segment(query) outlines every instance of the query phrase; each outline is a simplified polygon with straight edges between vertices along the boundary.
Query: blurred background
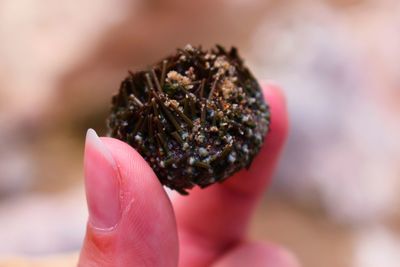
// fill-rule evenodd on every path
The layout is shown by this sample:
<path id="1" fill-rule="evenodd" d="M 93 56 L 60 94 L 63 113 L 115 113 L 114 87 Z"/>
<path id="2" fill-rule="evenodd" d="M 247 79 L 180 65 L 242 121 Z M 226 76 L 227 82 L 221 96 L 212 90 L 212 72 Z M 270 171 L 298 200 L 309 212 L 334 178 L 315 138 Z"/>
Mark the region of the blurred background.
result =
<path id="1" fill-rule="evenodd" d="M 400 44 L 400 2 L 396 0 L 207 0 L 200 1 L 176 0 L 1 0 L 0 5 L 0 266 L 74 266 L 84 233 L 87 214 L 83 190 L 82 159 L 85 132 L 90 126 L 103 135 L 111 96 L 118 88 L 127 71 L 142 68 L 188 43 L 208 48 L 216 43 L 238 47 L 247 64 L 259 79 L 274 81 L 282 86 L 287 97 L 291 123 L 289 139 L 273 184 L 256 213 L 250 231 L 251 237 L 280 243 L 294 251 L 305 267 L 390 267 L 399 266 L 400 258 Z"/>

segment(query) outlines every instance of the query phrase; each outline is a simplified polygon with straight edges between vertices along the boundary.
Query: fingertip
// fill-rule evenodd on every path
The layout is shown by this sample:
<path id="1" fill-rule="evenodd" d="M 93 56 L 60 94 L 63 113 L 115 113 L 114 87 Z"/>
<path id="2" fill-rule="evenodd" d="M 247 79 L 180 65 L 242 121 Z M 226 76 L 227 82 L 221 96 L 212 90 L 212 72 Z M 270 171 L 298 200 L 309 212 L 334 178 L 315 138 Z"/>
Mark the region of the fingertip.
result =
<path id="1" fill-rule="evenodd" d="M 94 227 L 98 229 L 112 229 L 118 222 L 120 218 L 120 180 L 117 165 L 112 155 L 109 150 L 93 129 L 89 129 L 86 136 L 84 158 L 84 175 L 86 196 L 89 214 L 89 223 Z"/>
<path id="2" fill-rule="evenodd" d="M 175 218 L 170 201 L 153 171 L 137 151 L 127 144 L 114 138 L 103 137 L 91 142 L 95 148 L 98 141 L 105 147 L 97 151 L 108 151 L 115 162 L 119 188 L 119 198 L 121 210 L 121 216 L 115 227 L 104 230 L 93 227 L 89 222 L 80 260 L 80 266 L 168 266 L 176 266 L 178 259 L 178 242 Z M 93 171 L 99 178 L 97 183 L 91 183 L 91 191 L 98 190 L 102 180 L 107 179 L 108 172 L 104 175 L 101 164 L 91 164 Z M 107 204 L 110 200 L 107 196 L 97 192 L 97 198 L 101 203 L 95 207 L 107 216 L 110 211 Z M 91 139 L 92 130 L 88 134 Z"/>
<path id="3" fill-rule="evenodd" d="M 267 136 L 266 142 L 273 144 L 279 148 L 283 145 L 287 137 L 289 128 L 288 114 L 287 109 L 287 101 L 283 91 L 282 87 L 275 82 L 271 81 L 262 82 L 263 93 L 266 101 L 270 107 L 271 113 L 271 129 L 269 134 L 269 138 Z M 273 139 L 269 141 L 268 139 Z"/>
<path id="4" fill-rule="evenodd" d="M 283 99 L 285 98 L 284 95 L 282 87 L 280 86 L 278 82 L 271 80 L 266 80 L 261 82 L 261 86 L 263 90 L 263 92 L 267 97 L 268 99 L 268 96 L 277 96 Z"/>
<path id="5" fill-rule="evenodd" d="M 121 191 L 123 204 L 127 209 L 133 202 L 136 207 L 136 211 L 128 212 L 125 216 L 142 216 L 142 220 L 153 220 L 154 212 L 147 211 L 150 209 L 159 212 L 161 217 L 165 217 L 166 220 L 171 219 L 174 217 L 172 206 L 168 197 L 162 185 L 153 170 L 144 158 L 132 147 L 128 144 L 115 138 L 103 137 L 101 139 L 114 157 L 117 163 L 121 178 L 122 192 Z M 146 213 L 140 213 L 146 210 Z"/>

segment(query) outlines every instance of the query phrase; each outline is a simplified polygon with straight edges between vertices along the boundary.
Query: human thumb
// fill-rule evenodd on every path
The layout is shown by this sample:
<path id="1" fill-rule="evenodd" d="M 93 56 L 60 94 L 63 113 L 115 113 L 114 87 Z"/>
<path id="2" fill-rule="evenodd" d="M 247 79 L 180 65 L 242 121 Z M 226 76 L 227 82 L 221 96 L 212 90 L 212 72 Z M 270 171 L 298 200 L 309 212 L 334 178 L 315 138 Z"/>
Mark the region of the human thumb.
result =
<path id="1" fill-rule="evenodd" d="M 86 140 L 84 158 L 84 168 L 86 195 L 89 213 L 89 217 L 87 225 L 87 230 L 79 261 L 78 267 L 101 267 L 156 266 L 177 266 L 178 260 L 178 243 L 175 219 L 170 201 L 154 173 L 144 159 L 130 146 L 120 141 L 110 138 L 99 138 L 94 130 L 88 129 Z"/>

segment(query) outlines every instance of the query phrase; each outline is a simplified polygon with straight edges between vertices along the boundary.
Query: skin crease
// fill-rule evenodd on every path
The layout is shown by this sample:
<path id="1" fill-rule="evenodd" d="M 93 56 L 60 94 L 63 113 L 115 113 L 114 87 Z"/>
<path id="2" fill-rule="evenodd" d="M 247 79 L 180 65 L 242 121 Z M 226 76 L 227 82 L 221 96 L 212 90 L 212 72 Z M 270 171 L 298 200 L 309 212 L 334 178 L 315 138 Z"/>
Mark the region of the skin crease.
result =
<path id="1" fill-rule="evenodd" d="M 276 245 L 265 243 L 246 241 L 246 233 L 247 227 L 254 210 L 270 180 L 286 138 L 288 129 L 286 105 L 283 95 L 277 86 L 270 84 L 263 86 L 264 95 L 271 107 L 272 120 L 271 129 L 260 152 L 254 160 L 250 169 L 239 172 L 222 184 L 216 184 L 204 190 L 196 188 L 191 191 L 189 196 L 174 195 L 171 202 L 152 170 L 142 157 L 128 145 L 113 138 L 100 138 L 109 151 L 117 164 L 120 194 L 121 212 L 119 222 L 111 228 L 104 230 L 96 228 L 89 220 L 78 266 L 98 267 L 159 266 L 201 267 L 206 266 L 226 267 L 247 266 L 296 267 L 300 266 L 291 253 Z M 96 149 L 90 149 L 91 143 L 87 142 L 85 152 L 85 161 L 96 153 Z M 86 183 L 86 191 L 96 190 L 96 183 Z M 99 162 L 96 166 L 100 168 L 107 163 Z M 87 177 L 92 174 L 85 172 Z"/>

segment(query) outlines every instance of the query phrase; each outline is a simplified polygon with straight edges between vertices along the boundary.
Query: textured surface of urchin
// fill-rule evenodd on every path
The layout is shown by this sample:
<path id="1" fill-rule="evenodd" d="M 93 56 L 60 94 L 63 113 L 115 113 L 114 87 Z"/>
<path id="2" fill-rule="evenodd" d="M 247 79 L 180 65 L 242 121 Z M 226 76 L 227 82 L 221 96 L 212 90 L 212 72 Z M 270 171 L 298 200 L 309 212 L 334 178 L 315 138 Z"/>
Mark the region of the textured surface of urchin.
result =
<path id="1" fill-rule="evenodd" d="M 177 53 L 163 60 L 148 70 L 130 74 L 122 83 L 118 94 L 113 97 L 111 113 L 108 120 L 109 135 L 126 142 L 136 149 L 151 166 L 161 183 L 183 194 L 187 194 L 187 190 L 197 185 L 203 188 L 224 180 L 236 172 L 249 166 L 261 147 L 265 136 L 269 129 L 270 121 L 269 107 L 264 100 L 259 83 L 244 65 L 235 48 L 228 51 L 219 45 L 209 51 L 187 45 L 184 49 L 178 49 Z"/>

